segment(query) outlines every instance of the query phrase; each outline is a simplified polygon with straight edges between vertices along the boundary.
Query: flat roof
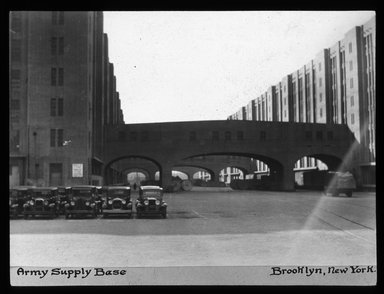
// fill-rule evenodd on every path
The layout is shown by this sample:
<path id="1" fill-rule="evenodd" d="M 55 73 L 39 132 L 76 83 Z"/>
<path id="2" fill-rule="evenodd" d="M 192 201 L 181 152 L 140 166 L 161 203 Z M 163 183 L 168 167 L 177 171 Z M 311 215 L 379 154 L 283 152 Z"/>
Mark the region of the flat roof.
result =
<path id="1" fill-rule="evenodd" d="M 153 185 L 148 185 L 146 186 L 141 186 L 140 189 L 145 190 L 155 189 L 159 189 L 163 190 L 162 187 Z"/>

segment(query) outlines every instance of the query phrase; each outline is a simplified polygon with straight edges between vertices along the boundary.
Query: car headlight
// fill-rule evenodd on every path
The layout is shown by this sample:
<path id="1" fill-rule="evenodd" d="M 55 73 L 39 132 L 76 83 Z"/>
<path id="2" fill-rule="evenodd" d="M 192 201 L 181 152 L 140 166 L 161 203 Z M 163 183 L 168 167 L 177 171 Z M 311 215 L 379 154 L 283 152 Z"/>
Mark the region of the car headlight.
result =
<path id="1" fill-rule="evenodd" d="M 71 201 L 71 205 L 74 206 L 75 206 L 75 202 L 73 201 Z"/>
<path id="2" fill-rule="evenodd" d="M 158 200 L 157 199 L 155 203 L 157 204 L 155 205 L 160 205 L 160 201 Z"/>
<path id="3" fill-rule="evenodd" d="M 109 199 L 108 204 L 112 204 L 113 202 L 114 201 L 110 200 Z"/>
<path id="4" fill-rule="evenodd" d="M 146 199 L 144 202 L 145 205 L 148 205 L 149 203 L 148 199 L 147 201 Z"/>
<path id="5" fill-rule="evenodd" d="M 85 205 L 88 206 L 90 205 L 90 202 L 86 201 L 88 202 L 85 202 Z"/>
<path id="6" fill-rule="evenodd" d="M 29 205 L 34 205 L 34 202 L 33 201 L 29 201 Z"/>
<path id="7" fill-rule="evenodd" d="M 126 203 L 126 202 L 127 201 L 123 200 L 121 201 L 124 206 Z"/>
<path id="8" fill-rule="evenodd" d="M 44 205 L 48 205 L 49 204 L 47 200 L 45 200 L 44 203 Z"/>

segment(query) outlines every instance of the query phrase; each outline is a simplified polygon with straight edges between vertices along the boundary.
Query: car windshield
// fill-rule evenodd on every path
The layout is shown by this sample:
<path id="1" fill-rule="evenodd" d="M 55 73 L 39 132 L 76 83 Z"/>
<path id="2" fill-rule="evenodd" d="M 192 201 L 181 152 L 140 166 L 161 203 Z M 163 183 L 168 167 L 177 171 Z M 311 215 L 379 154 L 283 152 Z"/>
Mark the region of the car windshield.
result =
<path id="1" fill-rule="evenodd" d="M 110 190 L 108 194 L 108 196 L 113 197 L 127 197 L 129 195 L 127 190 Z"/>
<path id="2" fill-rule="evenodd" d="M 47 198 L 52 196 L 51 191 L 34 191 L 32 194 L 33 197 L 38 198 Z"/>
<path id="3" fill-rule="evenodd" d="M 161 191 L 155 190 L 145 190 L 147 191 L 143 191 L 142 196 L 143 198 L 150 197 L 161 198 Z"/>
<path id="4" fill-rule="evenodd" d="M 73 196 L 78 197 L 84 198 L 88 198 L 92 196 L 92 192 L 89 190 L 75 190 L 74 188 L 73 192 Z"/>

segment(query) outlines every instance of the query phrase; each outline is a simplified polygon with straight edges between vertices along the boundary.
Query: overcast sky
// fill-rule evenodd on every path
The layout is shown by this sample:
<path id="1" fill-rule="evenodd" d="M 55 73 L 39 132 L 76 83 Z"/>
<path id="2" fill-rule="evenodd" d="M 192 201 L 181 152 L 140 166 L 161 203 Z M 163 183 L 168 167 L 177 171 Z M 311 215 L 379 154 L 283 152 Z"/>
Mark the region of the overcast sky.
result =
<path id="1" fill-rule="evenodd" d="M 284 75 L 291 73 L 310 61 L 321 49 L 330 47 L 343 38 L 344 34 L 355 26 L 363 24 L 376 14 L 371 11 L 305 12 L 269 11 L 193 12 L 157 12 L 104 12 L 104 30 L 109 36 L 109 57 L 114 66 L 125 122 L 130 123 L 206 120 L 219 120 L 224 119 L 261 94 L 270 86 L 278 83 Z"/>

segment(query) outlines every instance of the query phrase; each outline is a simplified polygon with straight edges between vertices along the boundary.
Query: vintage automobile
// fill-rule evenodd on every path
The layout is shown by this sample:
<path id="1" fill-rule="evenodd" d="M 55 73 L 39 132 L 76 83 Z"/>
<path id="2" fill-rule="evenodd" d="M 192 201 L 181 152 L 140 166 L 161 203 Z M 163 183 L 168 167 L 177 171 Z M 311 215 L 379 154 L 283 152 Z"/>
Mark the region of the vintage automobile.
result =
<path id="1" fill-rule="evenodd" d="M 333 196 L 337 196 L 340 194 L 344 194 L 348 197 L 351 197 L 353 192 L 356 188 L 356 182 L 353 176 L 350 172 L 328 172 L 326 176 L 326 183 L 327 183 L 324 188 L 325 195 L 326 194 L 330 194 Z"/>
<path id="2" fill-rule="evenodd" d="M 30 214 L 31 218 L 39 215 L 51 216 L 53 218 L 59 214 L 59 210 L 58 191 L 57 187 L 36 187 L 31 189 L 30 195 L 30 199 L 24 203 L 23 208 L 24 208 L 23 213 L 26 220 Z"/>
<path id="3" fill-rule="evenodd" d="M 59 212 L 60 214 L 64 214 L 65 212 L 65 204 L 69 203 L 70 202 L 70 198 L 72 194 L 72 187 L 60 186 L 58 187 L 59 205 Z"/>
<path id="4" fill-rule="evenodd" d="M 132 212 L 131 190 L 130 187 L 124 186 L 108 186 L 104 188 L 105 194 L 103 197 L 103 216 L 106 217 L 110 215 L 125 215 L 131 218 Z"/>
<path id="5" fill-rule="evenodd" d="M 138 198 L 135 203 L 136 209 L 137 218 L 140 218 L 145 215 L 160 215 L 164 218 L 168 217 L 167 216 L 167 204 L 163 200 L 163 189 L 159 186 L 140 186 L 139 189 L 139 194 Z"/>
<path id="6" fill-rule="evenodd" d="M 97 191 L 96 186 L 90 185 L 79 185 L 72 187 L 72 194 L 69 203 L 65 203 L 65 218 L 73 217 L 80 215 L 90 215 L 93 217 L 97 217 L 97 202 L 96 204 Z"/>
<path id="7" fill-rule="evenodd" d="M 30 200 L 30 196 L 31 190 L 35 186 L 15 186 L 8 191 L 10 191 L 9 206 L 9 211 L 10 217 L 14 217 L 15 218 L 19 216 L 19 215 L 23 215 L 23 206 L 26 202 Z"/>

